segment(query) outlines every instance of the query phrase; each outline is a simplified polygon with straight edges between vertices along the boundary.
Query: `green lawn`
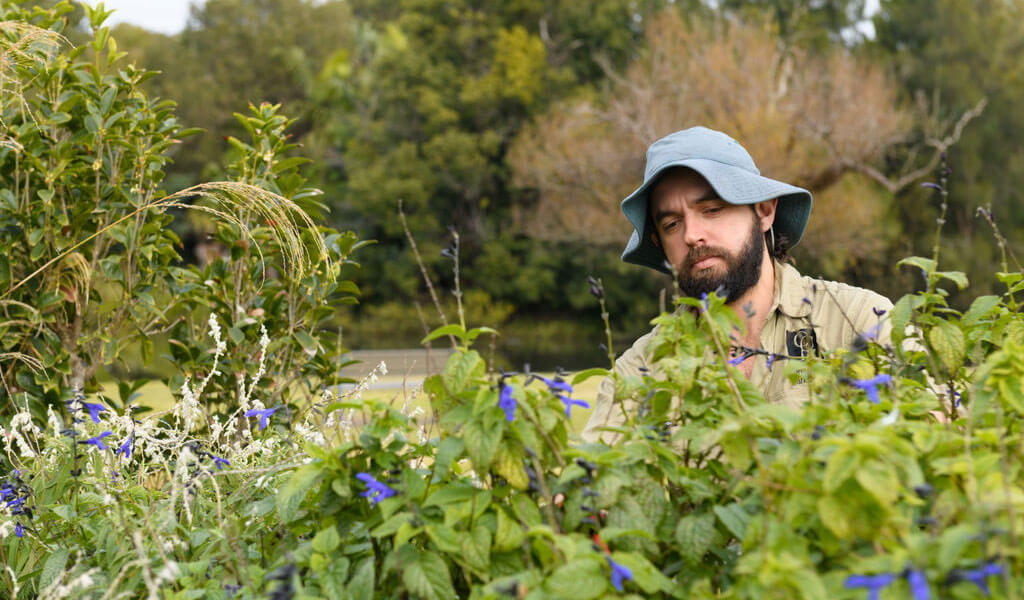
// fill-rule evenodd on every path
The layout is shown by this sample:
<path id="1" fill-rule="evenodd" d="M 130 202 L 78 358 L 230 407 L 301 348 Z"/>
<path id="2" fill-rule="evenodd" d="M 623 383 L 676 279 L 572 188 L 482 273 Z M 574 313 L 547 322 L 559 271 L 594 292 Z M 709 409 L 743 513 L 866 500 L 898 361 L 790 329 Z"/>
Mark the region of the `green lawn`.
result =
<path id="1" fill-rule="evenodd" d="M 412 407 L 421 406 L 427 408 L 426 398 L 421 394 L 419 383 L 411 383 L 402 388 L 403 380 L 402 376 L 389 375 L 379 379 L 377 384 L 390 387 L 365 390 L 363 397 L 392 402 L 398 406 L 408 399 L 412 401 Z M 155 381 L 148 383 L 139 390 L 141 395 L 139 403 L 158 412 L 170 409 L 179 396 L 177 390 L 173 394 L 162 382 Z M 592 377 L 574 388 L 573 398 L 584 400 L 593 405 L 596 398 L 600 377 Z M 591 410 L 577 407 L 572 410 L 572 423 L 575 432 L 579 433 L 583 428 L 590 415 Z M 113 391 L 116 395 L 116 385 L 112 379 L 101 381 L 101 385 L 112 387 Z M 543 373 L 547 377 L 552 377 L 552 373 Z"/>

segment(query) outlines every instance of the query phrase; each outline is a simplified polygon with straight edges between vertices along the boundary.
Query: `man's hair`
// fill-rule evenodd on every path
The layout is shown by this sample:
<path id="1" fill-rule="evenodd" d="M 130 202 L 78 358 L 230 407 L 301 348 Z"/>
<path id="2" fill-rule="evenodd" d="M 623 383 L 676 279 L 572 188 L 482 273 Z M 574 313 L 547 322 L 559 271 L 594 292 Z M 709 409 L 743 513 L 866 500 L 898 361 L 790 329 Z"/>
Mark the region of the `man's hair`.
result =
<path id="1" fill-rule="evenodd" d="M 789 251 L 792 245 L 786 236 L 776 233 L 772 235 L 772 228 L 769 232 L 765 232 L 765 242 L 771 257 L 780 262 L 791 262 Z M 774 246 L 771 244 L 774 236 Z"/>

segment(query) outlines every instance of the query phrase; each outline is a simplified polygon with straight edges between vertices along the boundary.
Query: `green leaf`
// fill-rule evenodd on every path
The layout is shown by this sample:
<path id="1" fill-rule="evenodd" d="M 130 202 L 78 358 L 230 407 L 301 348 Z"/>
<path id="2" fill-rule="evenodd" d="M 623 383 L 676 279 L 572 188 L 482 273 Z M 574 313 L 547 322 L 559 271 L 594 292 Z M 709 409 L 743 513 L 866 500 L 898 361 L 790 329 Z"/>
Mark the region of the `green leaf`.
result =
<path id="1" fill-rule="evenodd" d="M 463 391 L 472 380 L 483 376 L 485 365 L 476 350 L 466 352 L 457 352 L 451 355 L 442 374 L 442 378 L 445 388 L 453 395 Z"/>
<path id="2" fill-rule="evenodd" d="M 428 536 L 434 543 L 440 551 L 450 554 L 460 554 L 462 551 L 460 543 L 460 539 L 453 529 L 442 524 L 429 524 L 425 529 Z"/>
<path id="3" fill-rule="evenodd" d="M 965 289 L 969 283 L 966 274 L 960 271 L 944 271 L 935 273 L 936 277 L 947 279 L 954 282 L 955 285 L 961 290 Z"/>
<path id="4" fill-rule="evenodd" d="M 461 326 L 457 324 L 450 324 L 438 328 L 432 331 L 420 341 L 421 346 L 440 337 L 450 335 L 456 336 L 460 341 L 465 341 L 466 335 L 465 329 Z"/>
<path id="5" fill-rule="evenodd" d="M 571 381 L 571 385 L 575 386 L 593 377 L 598 376 L 604 377 L 610 374 L 610 370 L 603 368 L 590 368 L 592 369 L 587 369 L 576 374 Z"/>
<path id="6" fill-rule="evenodd" d="M 675 539 L 684 558 L 691 564 L 699 563 L 710 547 L 715 537 L 715 516 L 709 512 L 697 515 L 691 513 L 680 520 L 675 531 Z"/>
<path id="7" fill-rule="evenodd" d="M 324 470 L 321 464 L 311 463 L 298 468 L 284 487 L 278 494 L 276 498 L 276 507 L 282 522 L 287 523 L 294 519 L 300 505 L 310 490 L 321 481 L 324 476 Z"/>
<path id="8" fill-rule="evenodd" d="M 895 304 L 890 313 L 890 317 L 892 325 L 892 334 L 895 341 L 903 340 L 906 329 L 910 322 L 910 319 L 914 309 L 918 307 L 923 301 L 922 297 L 915 295 L 904 295 Z"/>
<path id="9" fill-rule="evenodd" d="M 977 297 L 972 303 L 968 310 L 964 314 L 961 320 L 964 325 L 971 325 L 986 315 L 999 304 L 1000 300 L 999 296 L 989 295 Z"/>
<path id="10" fill-rule="evenodd" d="M 478 327 L 470 330 L 466 335 L 466 339 L 470 344 L 480 335 L 485 333 L 497 336 L 498 332 L 494 329 L 489 327 Z"/>
<path id="11" fill-rule="evenodd" d="M 935 351 L 948 374 L 955 374 L 962 365 L 966 353 L 964 333 L 959 327 L 948 321 L 939 321 L 928 333 L 928 339 L 931 346 Z"/>
<path id="12" fill-rule="evenodd" d="M 947 573 L 957 565 L 959 559 L 965 548 L 973 544 L 977 538 L 977 533 L 974 527 L 965 525 L 957 525 L 944 530 L 941 536 L 936 567 Z"/>
<path id="13" fill-rule="evenodd" d="M 522 454 L 509 449 L 507 444 L 500 447 L 494 460 L 493 468 L 494 472 L 502 477 L 514 488 L 518 490 L 523 491 L 527 489 L 529 485 L 529 479 L 523 465 L 524 458 Z"/>
<path id="14" fill-rule="evenodd" d="M 467 452 L 477 473 L 483 474 L 488 470 L 494 458 L 501 440 L 504 429 L 504 419 L 488 419 L 485 414 L 480 418 L 474 419 L 467 423 L 463 431 L 463 437 Z"/>
<path id="15" fill-rule="evenodd" d="M 316 353 L 319 345 L 317 341 L 307 332 L 303 330 L 296 330 L 292 335 L 295 339 L 302 347 L 305 352 L 312 355 Z"/>
<path id="16" fill-rule="evenodd" d="M 551 597 L 569 600 L 587 600 L 600 597 L 608 587 L 608 579 L 601 564 L 591 557 L 585 557 L 573 560 L 557 568 L 544 582 L 544 587 Z"/>
<path id="17" fill-rule="evenodd" d="M 924 271 L 931 276 L 935 269 L 935 261 L 927 258 L 914 256 L 912 257 L 905 258 L 897 262 L 897 266 L 914 266 Z"/>
<path id="18" fill-rule="evenodd" d="M 376 538 L 389 536 L 396 533 L 404 525 L 409 523 L 414 518 L 411 512 L 404 511 L 395 514 L 379 525 L 370 532 L 371 536 Z"/>
<path id="19" fill-rule="evenodd" d="M 335 526 L 331 525 L 317 533 L 312 540 L 312 546 L 315 551 L 320 553 L 326 555 L 334 551 L 340 544 L 341 540 Z"/>
<path id="20" fill-rule="evenodd" d="M 714 506 L 713 511 L 719 520 L 736 539 L 742 540 L 748 523 L 750 519 L 750 515 L 742 507 L 738 502 L 723 506 Z"/>
<path id="21" fill-rule="evenodd" d="M 513 550 L 521 546 L 525 537 L 525 531 L 522 525 L 517 521 L 510 517 L 504 509 L 496 507 L 497 517 L 497 527 L 494 542 L 494 546 L 495 550 L 501 552 Z"/>
<path id="22" fill-rule="evenodd" d="M 670 592 L 674 587 L 673 582 L 661 572 L 650 562 L 640 554 L 628 552 L 613 552 L 612 559 L 616 562 L 630 569 L 633 575 L 633 580 L 648 596 L 660 592 Z"/>
<path id="23" fill-rule="evenodd" d="M 835 451 L 829 458 L 827 462 L 823 477 L 823 487 L 825 492 L 830 493 L 834 493 L 847 480 L 855 474 L 860 463 L 860 458 L 858 453 L 850 446 L 844 446 Z"/>
<path id="24" fill-rule="evenodd" d="M 402 581 L 410 593 L 414 596 L 428 600 L 447 600 L 455 597 L 455 591 L 452 585 L 447 565 L 437 554 L 419 552 L 416 559 L 406 564 L 402 574 Z"/>
<path id="25" fill-rule="evenodd" d="M 49 555 L 44 565 L 39 578 L 38 585 L 38 589 L 42 590 L 46 588 L 58 578 L 64 571 L 70 552 L 68 548 L 55 548 Z"/>
<path id="26" fill-rule="evenodd" d="M 539 525 L 542 521 L 540 511 L 537 505 L 529 496 L 522 494 L 518 494 L 512 497 L 512 503 L 514 511 L 519 520 L 524 523 L 529 527 Z"/>
<path id="27" fill-rule="evenodd" d="M 844 505 L 841 501 L 830 495 L 819 497 L 817 504 L 818 512 L 819 517 L 824 525 L 837 537 L 841 539 L 846 539 L 850 534 L 850 523 L 848 517 L 849 507 Z"/>
<path id="28" fill-rule="evenodd" d="M 887 510 L 897 499 L 901 488 L 899 480 L 893 467 L 887 463 L 877 460 L 870 460 L 860 466 L 856 473 L 856 479 L 862 488 L 874 497 L 882 508 Z"/>
<path id="29" fill-rule="evenodd" d="M 454 460 L 461 454 L 464 448 L 464 443 L 462 439 L 457 437 L 446 437 L 439 445 L 436 456 L 434 466 L 434 476 L 437 478 L 444 478 L 448 473 Z"/>
<path id="30" fill-rule="evenodd" d="M 362 561 L 355 570 L 351 579 L 346 588 L 353 600 L 372 600 L 374 596 L 375 586 L 375 576 L 374 557 L 370 556 Z"/>
<path id="31" fill-rule="evenodd" d="M 456 482 L 448 484 L 431 493 L 423 504 L 424 508 L 432 506 L 444 506 L 451 503 L 468 501 L 478 489 L 467 483 Z"/>
<path id="32" fill-rule="evenodd" d="M 465 532 L 460 535 L 460 545 L 462 552 L 462 557 L 469 567 L 485 577 L 489 571 L 490 565 L 491 534 L 488 528 L 478 523 L 473 529 L 471 533 Z"/>

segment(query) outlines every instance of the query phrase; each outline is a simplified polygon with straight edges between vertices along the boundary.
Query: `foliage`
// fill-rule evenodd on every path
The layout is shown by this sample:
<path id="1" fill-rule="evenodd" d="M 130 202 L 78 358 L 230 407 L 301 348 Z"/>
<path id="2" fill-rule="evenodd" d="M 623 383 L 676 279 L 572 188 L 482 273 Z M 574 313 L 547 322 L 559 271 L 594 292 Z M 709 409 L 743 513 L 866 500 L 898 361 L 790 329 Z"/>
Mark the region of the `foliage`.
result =
<path id="1" fill-rule="evenodd" d="M 430 416 L 358 396 L 363 386 L 335 400 L 329 396 L 305 410 L 250 410 L 247 428 L 233 419 L 195 435 L 174 415 L 138 420 L 75 396 L 68 404 L 68 424 L 52 414 L 48 430 L 36 430 L 27 414 L 14 419 L 5 438 L 13 467 L 3 487 L 10 515 L 1 529 L 10 597 L 74 593 L 85 598 L 105 592 L 218 598 L 269 593 L 287 597 L 592 598 L 621 594 L 689 598 L 857 598 L 870 586 L 887 587 L 897 596 L 1016 597 L 1024 576 L 1020 553 L 1022 491 L 1021 438 L 1024 329 L 1016 299 L 1024 288 L 1022 273 L 1000 273 L 1008 292 L 979 298 L 963 314 L 947 307 L 945 284 L 967 284 L 962 273 L 938 270 L 933 259 L 913 257 L 901 264 L 924 273 L 927 289 L 901 298 L 892 311 L 893 346 L 862 343 L 828 356 L 776 361 L 774 367 L 807 382 L 811 400 L 800 408 L 768 404 L 721 352 L 737 317 L 718 297 L 679 300 L 682 310 L 659 317 L 657 376 L 616 380 L 616 400 L 637 405 L 611 443 L 575 443 L 567 415 L 573 409 L 572 384 L 609 371 L 596 368 L 567 381 L 526 374 L 488 375 L 486 363 L 470 344 L 487 330 L 448 325 L 430 336 L 455 335 L 459 346 L 442 373 L 425 381 Z M 227 351 L 214 332 L 217 356 Z"/>
<path id="2" fill-rule="evenodd" d="M 359 290 L 340 275 L 357 243 L 355 235 L 317 227 L 309 215 L 324 210 L 315 190 L 305 189 L 298 168 L 306 159 L 288 156 L 291 146 L 285 142 L 287 120 L 268 104 L 239 119 L 252 135 L 251 144 L 233 140 L 239 151 L 232 181 L 197 185 L 170 195 L 161 188 L 169 148 L 189 133 L 178 126 L 171 102 L 150 100 L 138 86 L 153 74 L 117 64 L 122 55 L 102 22 L 107 15 L 100 9 L 87 10 L 93 30 L 92 63 L 80 60 L 84 47 L 65 49 L 59 35 L 70 5 L 62 2 L 51 12 L 4 5 L 4 94 L 0 169 L 11 186 L 0 191 L 0 218 L 5 232 L 0 260 L 3 354 L 2 393 L 6 413 L 27 399 L 38 419 L 45 418 L 46 405 L 58 405 L 70 390 L 96 391 L 99 370 L 132 356 L 151 363 L 159 336 L 170 333 L 173 360 L 194 374 L 209 368 L 212 356 L 194 352 L 194 341 L 203 335 L 211 308 L 230 315 L 227 333 L 236 343 L 248 336 L 254 356 L 264 327 L 273 337 L 276 361 L 267 363 L 268 373 L 279 381 L 271 397 L 288 400 L 299 388 L 278 373 L 328 376 L 342 348 L 318 342 L 319 327 L 335 312 L 323 302 L 350 297 Z M 181 266 L 171 210 L 196 210 L 216 222 L 216 240 L 231 252 L 203 268 Z M 246 386 L 240 385 L 230 393 L 209 392 L 227 407 L 237 404 Z M 128 402 L 131 394 L 123 392 L 116 402 Z"/>

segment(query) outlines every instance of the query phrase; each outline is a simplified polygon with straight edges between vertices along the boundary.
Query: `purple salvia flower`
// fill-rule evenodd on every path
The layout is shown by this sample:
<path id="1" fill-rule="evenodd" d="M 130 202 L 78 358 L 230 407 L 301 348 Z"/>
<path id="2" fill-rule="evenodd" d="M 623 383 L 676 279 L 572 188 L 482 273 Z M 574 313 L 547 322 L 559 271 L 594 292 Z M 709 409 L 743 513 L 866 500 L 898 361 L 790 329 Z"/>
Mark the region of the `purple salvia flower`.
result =
<path id="1" fill-rule="evenodd" d="M 378 481 L 371 475 L 367 473 L 361 472 L 355 476 L 366 484 L 368 489 L 360 494 L 361 496 L 369 499 L 371 506 L 377 504 L 382 500 L 396 495 L 397 492 L 385 484 Z"/>
<path id="2" fill-rule="evenodd" d="M 914 600 L 930 600 L 930 590 L 928 582 L 923 572 L 913 569 L 909 569 L 906 574 L 907 581 L 910 588 L 911 594 Z"/>
<path id="3" fill-rule="evenodd" d="M 22 525 L 19 520 L 16 525 L 15 531 L 15 535 L 20 538 L 23 537 L 24 533 L 24 529 Z"/>
<path id="4" fill-rule="evenodd" d="M 225 466 L 230 466 L 230 462 L 223 458 L 214 455 L 210 455 L 213 459 L 216 466 L 219 471 Z"/>
<path id="5" fill-rule="evenodd" d="M 591 406 L 588 402 L 581 400 L 573 399 L 566 396 L 560 395 L 558 397 L 566 406 L 566 414 L 567 418 L 571 418 L 571 407 L 575 405 L 584 408 L 590 408 Z"/>
<path id="6" fill-rule="evenodd" d="M 770 372 L 772 371 L 772 367 L 775 360 L 775 355 L 768 355 L 766 359 L 766 366 L 768 371 Z"/>
<path id="7" fill-rule="evenodd" d="M 20 497 L 16 497 L 8 501 L 6 505 L 8 508 L 15 509 L 19 507 L 25 503 L 25 498 Z"/>
<path id="8" fill-rule="evenodd" d="M 262 430 L 267 426 L 269 419 L 280 407 L 269 408 L 260 410 L 260 409 L 250 409 L 243 414 L 247 417 L 251 417 L 258 416 L 259 418 L 258 430 Z"/>
<path id="9" fill-rule="evenodd" d="M 105 450 L 109 448 L 101 440 L 113 434 L 111 431 L 106 431 L 92 438 L 87 439 L 84 443 L 89 444 L 96 446 L 100 450 Z"/>
<path id="10" fill-rule="evenodd" d="M 590 408 L 590 404 L 584 400 L 573 399 L 568 396 L 573 390 L 572 386 L 563 380 L 557 379 L 552 380 L 541 376 L 536 376 L 548 386 L 549 390 L 559 398 L 566 406 L 566 413 L 567 417 L 571 417 L 571 409 L 574 405 L 586 408 Z"/>
<path id="11" fill-rule="evenodd" d="M 572 388 L 570 384 L 560 379 L 549 379 L 538 375 L 537 377 L 546 384 L 551 392 L 556 394 L 560 393 L 572 393 Z"/>
<path id="12" fill-rule="evenodd" d="M 502 385 L 499 398 L 498 405 L 504 412 L 507 422 L 513 422 L 517 405 L 511 386 Z"/>
<path id="13" fill-rule="evenodd" d="M 861 380 L 849 380 L 848 383 L 864 391 L 871 402 L 876 404 L 880 402 L 878 390 L 878 385 L 887 385 L 891 384 L 892 380 L 891 376 L 887 374 L 881 374 L 869 379 Z"/>
<path id="14" fill-rule="evenodd" d="M 746 359 L 746 354 L 740 354 L 728 360 L 728 364 L 732 366 L 737 367 Z"/>
<path id="15" fill-rule="evenodd" d="M 969 570 L 959 570 L 955 572 L 959 580 L 972 582 L 987 596 L 991 593 L 986 580 L 988 577 L 1001 574 L 1003 570 L 1001 566 L 995 563 L 988 563 L 978 568 Z"/>
<path id="16" fill-rule="evenodd" d="M 865 588 L 868 590 L 868 600 L 878 600 L 880 590 L 894 582 L 897 577 L 892 574 L 886 573 L 877 575 L 849 575 L 844 582 L 844 587 L 848 589 Z"/>
<path id="17" fill-rule="evenodd" d="M 133 436 L 129 436 L 127 440 L 119 446 L 117 453 L 118 457 L 123 455 L 126 459 L 130 459 L 131 455 L 132 448 L 133 442 Z"/>
<path id="18" fill-rule="evenodd" d="M 633 574 L 629 568 L 614 561 L 608 553 L 605 557 L 611 568 L 611 581 L 613 586 L 618 591 L 622 593 L 623 589 L 622 580 L 633 580 Z"/>
<path id="19" fill-rule="evenodd" d="M 90 416 L 91 420 L 95 423 L 99 423 L 99 419 L 98 414 L 101 412 L 107 411 L 103 405 L 97 403 L 81 402 L 88 409 Z"/>
<path id="20" fill-rule="evenodd" d="M 944 190 L 941 186 L 935 183 L 931 182 L 925 182 L 921 184 L 921 187 L 933 189 L 940 191 Z"/>

